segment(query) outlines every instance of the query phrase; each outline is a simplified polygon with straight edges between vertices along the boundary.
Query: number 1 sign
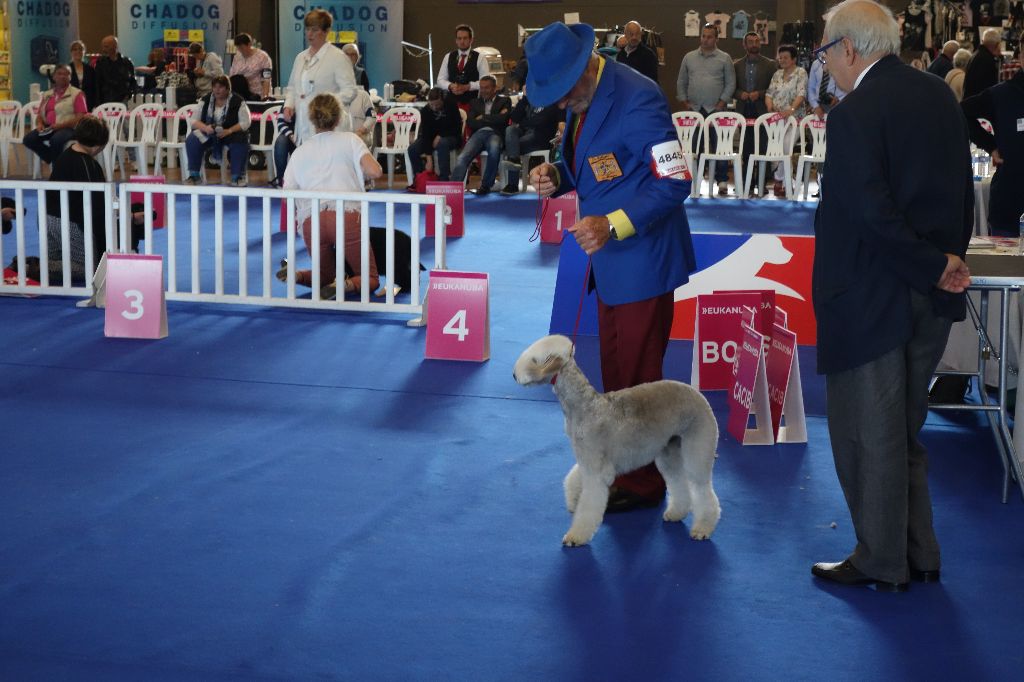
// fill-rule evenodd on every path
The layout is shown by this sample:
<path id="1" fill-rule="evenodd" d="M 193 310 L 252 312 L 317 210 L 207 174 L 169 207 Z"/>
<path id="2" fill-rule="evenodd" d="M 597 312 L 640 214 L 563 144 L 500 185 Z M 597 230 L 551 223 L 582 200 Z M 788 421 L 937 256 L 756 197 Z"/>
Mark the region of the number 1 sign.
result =
<path id="1" fill-rule="evenodd" d="M 107 253 L 106 257 L 105 294 L 106 305 L 104 333 L 106 337 L 158 339 L 168 336 L 166 308 L 163 283 L 163 263 L 162 256 L 118 254 Z"/>
<path id="2" fill-rule="evenodd" d="M 567 229 L 577 222 L 577 196 L 573 191 L 557 198 L 547 198 L 543 200 L 540 236 L 542 243 L 561 244 Z"/>
<path id="3" fill-rule="evenodd" d="M 431 271 L 427 299 L 427 334 L 425 356 L 430 359 L 467 360 L 481 362 L 489 359 L 489 281 L 487 273 L 476 273 L 445 271 Z"/>

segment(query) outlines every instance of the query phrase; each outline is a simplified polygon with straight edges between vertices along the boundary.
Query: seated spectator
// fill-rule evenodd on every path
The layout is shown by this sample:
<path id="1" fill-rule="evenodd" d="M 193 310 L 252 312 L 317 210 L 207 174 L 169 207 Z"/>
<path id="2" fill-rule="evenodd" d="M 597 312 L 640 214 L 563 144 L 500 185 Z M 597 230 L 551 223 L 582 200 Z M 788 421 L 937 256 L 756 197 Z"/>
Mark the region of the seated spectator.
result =
<path id="1" fill-rule="evenodd" d="M 67 64 L 58 64 L 53 71 L 53 88 L 43 93 L 35 123 L 35 129 L 24 135 L 24 145 L 47 163 L 52 164 L 73 136 L 75 126 L 88 110 L 84 92 L 70 85 L 71 69 Z"/>
<path id="2" fill-rule="evenodd" d="M 95 68 L 83 59 L 86 52 L 86 46 L 82 41 L 76 40 L 70 44 L 71 64 L 71 85 L 83 91 L 85 95 L 88 110 L 91 111 L 98 105 L 97 80 Z"/>
<path id="3" fill-rule="evenodd" d="M 461 182 L 465 181 L 470 164 L 483 150 L 488 153 L 480 187 L 475 194 L 484 195 L 489 193 L 494 182 L 503 145 L 504 133 L 511 110 L 511 100 L 507 97 L 496 94 L 496 81 L 493 76 L 487 75 L 480 78 L 479 97 L 471 101 L 466 125 L 473 131 L 457 161 L 453 174 L 452 179 Z"/>
<path id="4" fill-rule="evenodd" d="M 211 92 L 213 79 L 224 74 L 221 58 L 214 53 L 206 51 L 202 43 L 194 42 L 189 45 L 189 55 L 196 62 L 191 72 L 197 98 L 203 98 Z"/>
<path id="5" fill-rule="evenodd" d="M 222 162 L 223 146 L 228 147 L 231 166 L 232 186 L 243 187 L 247 185 L 245 171 L 249 150 L 249 137 L 247 133 L 251 123 L 250 112 L 243 99 L 238 95 L 231 92 L 229 79 L 223 74 L 212 79 L 211 93 L 200 100 L 200 106 L 191 122 L 192 131 L 186 139 L 186 150 L 188 161 L 188 175 L 186 182 L 193 185 L 201 183 L 200 169 L 205 149 L 210 149 L 213 160 Z"/>
<path id="6" fill-rule="evenodd" d="M 338 99 L 332 94 L 322 93 L 312 98 L 307 111 L 316 133 L 294 152 L 284 175 L 284 187 L 291 189 L 346 192 L 363 192 L 365 180 L 379 178 L 383 171 L 363 142 L 354 134 L 335 130 L 341 119 L 342 109 Z M 319 218 L 319 245 L 312 244 L 311 207 L 310 200 L 298 200 L 296 204 L 296 217 L 308 250 L 319 247 L 321 298 L 333 298 L 336 293 L 336 255 L 338 207 L 332 201 L 321 202 Z M 356 203 L 342 207 L 345 261 L 354 276 L 344 279 L 343 292 L 359 291 L 362 283 L 361 256 L 361 222 L 360 205 Z M 371 248 L 369 258 L 369 287 L 375 290 L 380 284 L 375 256 Z M 312 270 L 296 271 L 296 283 L 312 287 Z M 287 281 L 288 265 L 284 260 L 277 276 L 280 281 Z"/>
<path id="7" fill-rule="evenodd" d="M 167 67 L 164 48 L 155 47 L 151 50 L 148 57 L 148 61 L 146 66 L 140 66 L 135 68 L 136 74 L 143 74 L 143 81 L 142 92 L 147 93 L 154 93 L 158 90 L 157 79 Z"/>
<path id="8" fill-rule="evenodd" d="M 272 71 L 272 60 L 266 52 L 254 46 L 250 35 L 246 33 L 240 33 L 234 39 L 234 43 L 237 50 L 232 60 L 229 74 L 232 78 L 236 76 L 243 76 L 247 85 L 244 91 L 237 88 L 233 90 L 249 101 L 268 99 L 270 95 Z"/>
<path id="9" fill-rule="evenodd" d="M 421 120 L 418 135 L 409 148 L 410 171 L 409 178 L 409 189 L 413 190 L 413 179 L 425 169 L 424 157 L 430 158 L 436 150 L 438 156 L 436 172 L 440 180 L 447 182 L 450 178 L 450 152 L 458 149 L 462 128 L 462 121 L 460 112 L 454 98 L 446 96 L 445 91 L 439 87 L 434 87 L 427 92 L 427 106 L 421 109 Z"/>
<path id="10" fill-rule="evenodd" d="M 357 88 L 354 98 L 344 109 L 343 124 L 339 129 L 343 132 L 351 132 L 359 136 L 368 147 L 372 145 L 373 132 L 376 125 L 376 112 L 369 93 L 361 88 Z"/>
<path id="11" fill-rule="evenodd" d="M 370 88 L 370 82 L 365 67 L 359 65 L 361 55 L 358 46 L 352 42 L 344 45 L 341 49 L 349 58 L 352 62 L 353 66 L 356 84 L 362 87 L 365 91 L 369 92 Z"/>
<path id="12" fill-rule="evenodd" d="M 524 89 L 523 95 L 512 111 L 509 124 L 505 132 L 505 153 L 509 168 L 506 185 L 501 192 L 504 196 L 519 193 L 520 176 L 522 169 L 519 163 L 521 156 L 533 152 L 550 148 L 552 139 L 556 134 L 558 125 L 565 113 L 556 106 L 538 107 L 531 104 Z"/>

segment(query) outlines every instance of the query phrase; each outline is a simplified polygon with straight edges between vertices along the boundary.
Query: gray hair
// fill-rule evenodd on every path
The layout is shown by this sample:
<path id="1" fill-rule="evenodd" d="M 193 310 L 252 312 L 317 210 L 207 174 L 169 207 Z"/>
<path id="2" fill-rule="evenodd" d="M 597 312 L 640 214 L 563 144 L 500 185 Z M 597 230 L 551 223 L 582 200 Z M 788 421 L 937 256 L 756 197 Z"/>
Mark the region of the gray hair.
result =
<path id="1" fill-rule="evenodd" d="M 359 57 L 360 53 L 358 46 L 354 43 L 347 43 L 341 48 L 343 52 L 350 55 L 354 54 Z"/>
<path id="2" fill-rule="evenodd" d="M 898 25 L 890 9 L 871 0 L 845 0 L 832 8 L 825 14 L 826 24 L 825 32 L 829 40 L 844 38 L 848 39 L 856 52 L 865 57 L 879 53 L 883 55 L 898 54 L 900 50 L 900 42 Z"/>
<path id="3" fill-rule="evenodd" d="M 1001 42 L 1002 38 L 1002 30 L 997 28 L 989 28 L 982 33 L 982 43 L 988 45 L 995 45 Z"/>
<path id="4" fill-rule="evenodd" d="M 973 54 L 969 50 L 961 48 L 953 56 L 952 62 L 955 68 L 965 68 L 969 62 Z"/>

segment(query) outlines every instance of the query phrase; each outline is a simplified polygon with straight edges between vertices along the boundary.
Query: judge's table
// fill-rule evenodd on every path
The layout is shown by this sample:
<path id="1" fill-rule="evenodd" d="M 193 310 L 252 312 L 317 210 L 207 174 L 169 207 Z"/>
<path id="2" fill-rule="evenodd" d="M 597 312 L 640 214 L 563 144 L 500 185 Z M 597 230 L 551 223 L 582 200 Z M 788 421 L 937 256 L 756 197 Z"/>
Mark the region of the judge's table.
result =
<path id="1" fill-rule="evenodd" d="M 946 348 L 936 373 L 972 376 L 978 382 L 981 404 L 931 405 L 933 409 L 983 411 L 988 417 L 1004 467 L 1003 502 L 1007 500 L 1011 478 L 1015 478 L 1024 496 L 1024 429 L 1010 431 L 1007 410 L 1007 392 L 1017 387 L 1018 369 L 1022 363 L 1022 301 L 1020 292 L 1024 284 L 1024 256 L 1018 255 L 1018 239 L 974 237 L 967 254 L 967 264 L 971 271 L 972 284 L 968 292 L 968 318 L 953 325 Z M 1014 424 L 1024 418 L 1024 400 L 1016 400 Z"/>

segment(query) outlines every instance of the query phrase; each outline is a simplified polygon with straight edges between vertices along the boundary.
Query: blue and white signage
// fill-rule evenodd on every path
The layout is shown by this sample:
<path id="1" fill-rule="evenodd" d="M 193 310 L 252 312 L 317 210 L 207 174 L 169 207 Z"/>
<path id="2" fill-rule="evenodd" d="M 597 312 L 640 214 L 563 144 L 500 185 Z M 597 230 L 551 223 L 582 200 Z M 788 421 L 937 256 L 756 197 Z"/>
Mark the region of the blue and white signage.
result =
<path id="1" fill-rule="evenodd" d="M 281 86 L 286 86 L 296 55 L 307 47 L 305 40 L 304 21 L 307 12 L 314 9 L 325 9 L 335 18 L 330 31 L 355 33 L 362 57 L 362 63 L 368 74 L 371 86 L 382 92 L 385 83 L 402 77 L 404 18 L 404 0 L 329 0 L 325 2 L 305 2 L 301 0 L 281 0 L 279 10 L 278 42 L 280 67 L 276 70 Z M 424 74 L 415 76 L 427 80 L 426 62 L 424 58 Z"/>

